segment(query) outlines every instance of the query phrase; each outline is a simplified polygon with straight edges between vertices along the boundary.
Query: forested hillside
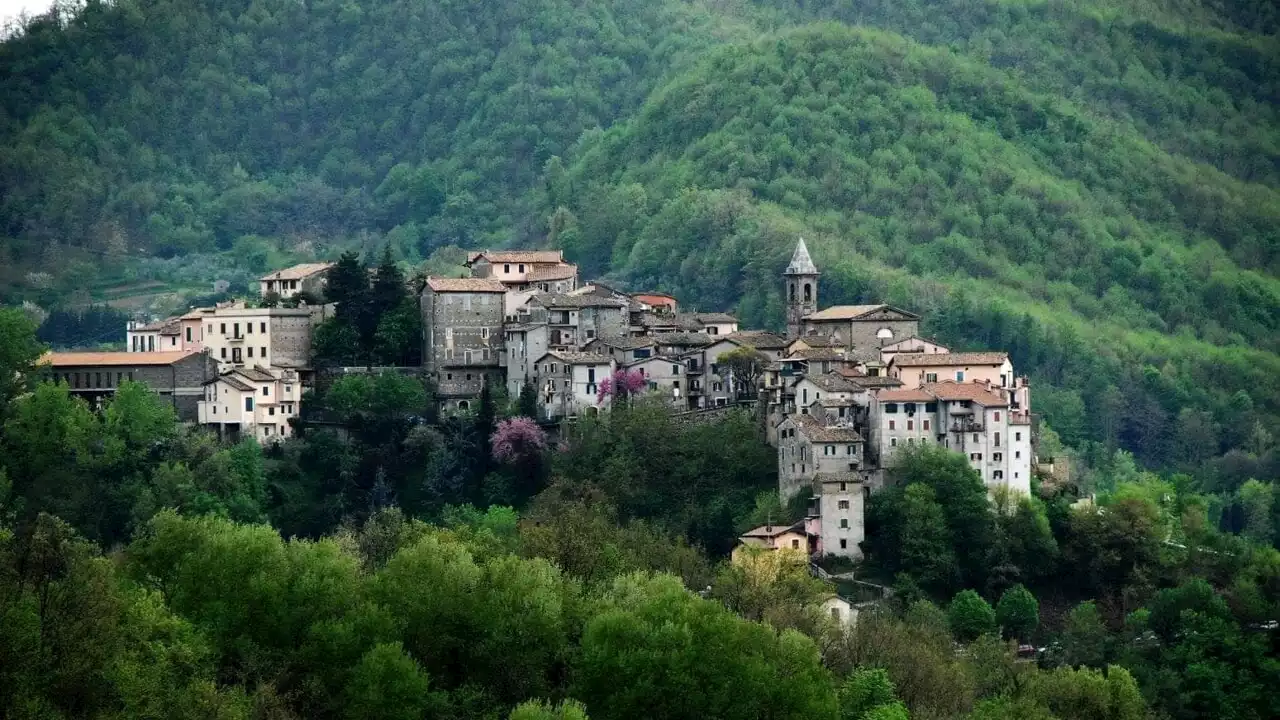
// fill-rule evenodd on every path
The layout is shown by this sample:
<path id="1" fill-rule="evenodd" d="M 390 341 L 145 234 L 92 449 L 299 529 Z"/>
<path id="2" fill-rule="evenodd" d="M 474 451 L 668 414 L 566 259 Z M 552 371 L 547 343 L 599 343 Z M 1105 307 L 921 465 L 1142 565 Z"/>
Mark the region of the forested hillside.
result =
<path id="1" fill-rule="evenodd" d="M 886 300 L 925 314 L 927 331 L 961 347 L 1006 347 L 1037 384 L 1035 404 L 1068 444 L 1095 449 L 1094 464 L 1111 462 L 1114 447 L 1128 448 L 1146 465 L 1198 472 L 1227 490 L 1275 470 L 1274 431 L 1280 421 L 1280 46 L 1277 11 L 1269 4 L 1218 0 L 1127 0 L 1121 3 L 948 0 L 505 2 L 121 0 L 72 4 L 14 31 L 0 49 L 0 299 L 55 304 L 103 299 L 143 282 L 193 288 L 218 278 L 243 281 L 272 263 L 390 245 L 402 259 L 417 263 L 441 247 L 547 244 L 562 247 L 592 276 L 677 292 L 687 304 L 737 311 L 749 325 L 777 325 L 781 317 L 776 278 L 798 234 L 807 238 L 823 271 L 823 302 Z"/>

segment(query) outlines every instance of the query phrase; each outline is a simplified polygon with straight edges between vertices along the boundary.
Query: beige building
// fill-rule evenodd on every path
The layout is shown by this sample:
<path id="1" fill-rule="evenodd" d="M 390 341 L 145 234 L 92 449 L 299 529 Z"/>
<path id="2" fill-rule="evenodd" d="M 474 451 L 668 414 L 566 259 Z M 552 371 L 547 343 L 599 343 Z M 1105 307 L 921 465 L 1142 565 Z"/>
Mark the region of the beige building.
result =
<path id="1" fill-rule="evenodd" d="M 948 347 L 929 340 L 912 336 L 890 343 L 880 348 L 880 360 L 882 365 L 887 367 L 895 355 L 900 354 L 942 354 L 951 352 Z"/>
<path id="2" fill-rule="evenodd" d="M 289 420 L 298 415 L 302 390 L 297 373 L 291 370 L 272 370 L 251 367 L 228 370 L 206 384 L 204 391 L 204 399 L 199 402 L 199 424 L 215 429 L 221 437 L 234 441 L 244 437 L 251 437 L 261 443 L 278 442 L 293 435 Z"/>
<path id="3" fill-rule="evenodd" d="M 335 263 L 323 262 L 325 263 L 304 263 L 273 272 L 260 278 L 260 293 L 263 297 L 273 293 L 282 299 L 292 298 L 303 292 L 319 297 L 323 296 L 329 271 L 334 267 Z"/>
<path id="4" fill-rule="evenodd" d="M 757 550 L 795 552 L 802 561 L 809 555 L 810 545 L 803 521 L 792 525 L 767 525 L 754 528 L 739 536 L 739 544 L 733 553 L 733 562 L 741 562 L 743 558 L 741 548 L 752 548 Z"/>
<path id="5" fill-rule="evenodd" d="M 183 333 L 190 327 L 195 332 L 197 318 L 204 332 L 198 342 L 218 363 L 221 371 L 242 367 L 303 369 L 310 367 L 312 327 L 311 310 L 304 308 L 250 308 L 239 302 L 231 305 L 197 310 L 183 317 Z"/>

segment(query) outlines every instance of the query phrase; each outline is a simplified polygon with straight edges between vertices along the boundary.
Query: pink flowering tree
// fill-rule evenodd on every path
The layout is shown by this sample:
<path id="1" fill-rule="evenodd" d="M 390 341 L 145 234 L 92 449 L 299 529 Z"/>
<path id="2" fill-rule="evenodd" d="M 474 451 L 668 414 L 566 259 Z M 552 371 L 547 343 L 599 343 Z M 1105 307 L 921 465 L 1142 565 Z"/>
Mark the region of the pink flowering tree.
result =
<path id="1" fill-rule="evenodd" d="M 546 450 L 548 444 L 547 435 L 532 418 L 524 417 L 515 417 L 510 419 L 500 421 L 490 438 L 492 455 L 498 462 L 513 464 L 525 461 L 537 456 Z"/>
<path id="2" fill-rule="evenodd" d="M 619 401 L 624 401 L 628 398 L 643 391 L 647 385 L 644 375 L 638 371 L 630 371 L 623 369 L 619 369 L 599 384 L 597 397 L 598 403 L 603 403 L 607 397 Z"/>

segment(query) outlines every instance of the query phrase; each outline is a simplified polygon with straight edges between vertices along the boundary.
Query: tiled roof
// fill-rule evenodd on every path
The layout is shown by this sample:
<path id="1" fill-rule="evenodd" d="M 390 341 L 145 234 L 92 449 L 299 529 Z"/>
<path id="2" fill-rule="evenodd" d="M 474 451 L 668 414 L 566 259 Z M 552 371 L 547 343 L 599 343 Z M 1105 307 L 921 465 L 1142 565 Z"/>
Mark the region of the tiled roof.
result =
<path id="1" fill-rule="evenodd" d="M 802 521 L 791 525 L 769 525 L 756 527 L 742 534 L 740 537 L 763 538 L 773 538 L 787 533 L 796 532 L 804 534 L 804 522 Z"/>
<path id="2" fill-rule="evenodd" d="M 812 335 L 797 337 L 793 342 L 802 342 L 806 345 L 812 348 L 820 348 L 843 347 L 845 343 L 830 336 Z"/>
<path id="3" fill-rule="evenodd" d="M 877 397 L 880 402 L 933 402 L 937 399 L 931 394 L 921 389 L 888 389 L 880 392 Z"/>
<path id="4" fill-rule="evenodd" d="M 892 364 L 898 367 L 923 367 L 985 365 L 1001 365 L 1008 359 L 1008 354 L 1004 352 L 964 352 L 962 353 L 920 353 L 898 354 L 893 357 Z"/>
<path id="5" fill-rule="evenodd" d="M 238 390 L 252 392 L 256 392 L 256 387 L 235 376 L 234 372 L 229 372 L 205 383 L 207 385 L 219 382 L 225 383 Z"/>
<path id="6" fill-rule="evenodd" d="M 958 383 L 946 381 L 948 382 L 930 383 L 923 385 L 922 389 L 942 400 L 952 401 L 957 400 L 966 400 L 975 402 L 985 407 L 998 407 L 1007 406 L 1008 402 L 1003 398 L 987 389 L 985 385 L 977 383 Z"/>
<path id="7" fill-rule="evenodd" d="M 896 388 L 903 385 L 902 381 L 895 378 L 884 376 L 864 376 L 848 378 L 860 386 L 868 389 L 889 388 Z"/>
<path id="8" fill-rule="evenodd" d="M 269 373 L 258 368 L 239 368 L 231 371 L 251 380 L 258 382 L 268 382 L 275 381 L 277 378 Z"/>
<path id="9" fill-rule="evenodd" d="M 810 375 L 802 378 L 816 385 L 825 392 L 860 392 L 863 388 L 851 380 L 833 373 L 818 375 Z"/>
<path id="10" fill-rule="evenodd" d="M 606 365 L 611 362 L 610 356 L 592 353 L 563 351 L 554 350 L 547 353 L 542 357 L 554 357 L 568 364 L 581 365 L 596 365 L 601 364 Z"/>
<path id="11" fill-rule="evenodd" d="M 527 281 L 532 282 L 569 279 L 577 276 L 578 270 L 576 265 L 568 264 L 563 264 L 550 267 L 540 267 L 530 270 L 527 274 Z"/>
<path id="12" fill-rule="evenodd" d="M 834 306 L 805 316 L 805 320 L 830 320 L 853 319 L 885 307 L 885 304 L 869 304 L 867 305 L 850 305 Z"/>
<path id="13" fill-rule="evenodd" d="M 741 330 L 722 336 L 722 337 L 747 346 L 762 350 L 772 350 L 785 348 L 788 344 L 788 339 L 766 331 L 754 330 Z"/>
<path id="14" fill-rule="evenodd" d="M 506 289 L 502 283 L 496 280 L 488 278 L 457 278 L 427 277 L 427 285 L 433 292 L 485 292 L 504 293 Z"/>
<path id="15" fill-rule="evenodd" d="M 698 347 L 713 344 L 719 337 L 703 333 L 691 332 L 658 333 L 654 338 L 661 346 Z"/>
<path id="16" fill-rule="evenodd" d="M 530 302 L 549 308 L 573 308 L 602 307 L 623 308 L 627 306 L 627 301 L 590 294 L 576 295 L 545 293 L 533 297 Z"/>
<path id="17" fill-rule="evenodd" d="M 502 250 L 496 251 L 484 250 L 469 253 L 467 264 L 471 264 L 482 257 L 492 263 L 526 263 L 530 264 L 543 263 L 553 264 L 563 262 L 563 251 L 555 250 Z"/>
<path id="18" fill-rule="evenodd" d="M 259 280 L 301 280 L 326 271 L 333 267 L 335 263 L 326 263 L 303 263 L 262 276 Z"/>
<path id="19" fill-rule="evenodd" d="M 926 343 L 940 347 L 946 347 L 933 339 L 912 335 L 895 341 L 882 346 L 881 351 L 902 352 L 910 352 L 908 351 L 892 350 L 897 346 L 913 342 L 918 343 Z"/>
<path id="20" fill-rule="evenodd" d="M 791 415 L 790 418 L 811 442 L 863 442 L 863 438 L 857 431 L 850 427 L 834 426 L 827 426 L 812 415 L 802 414 Z"/>
<path id="21" fill-rule="evenodd" d="M 598 338 L 592 342 L 595 342 L 605 346 L 620 350 L 630 350 L 639 348 L 652 347 L 657 345 L 657 339 L 652 336 L 636 337 Z"/>
<path id="22" fill-rule="evenodd" d="M 725 324 L 732 323 L 736 324 L 738 321 L 736 317 L 728 313 L 722 312 L 713 312 L 709 313 L 693 313 L 693 318 L 699 322 L 705 324 Z"/>
<path id="23" fill-rule="evenodd" d="M 820 348 L 803 348 L 790 353 L 788 359 L 814 360 L 825 361 L 848 360 L 852 358 L 843 352 L 843 348 L 838 350 L 834 348 L 818 347 Z"/>
<path id="24" fill-rule="evenodd" d="M 55 367 L 131 366 L 156 365 L 169 365 L 196 354 L 198 351 L 151 352 L 48 352 L 40 359 L 39 364 Z"/>

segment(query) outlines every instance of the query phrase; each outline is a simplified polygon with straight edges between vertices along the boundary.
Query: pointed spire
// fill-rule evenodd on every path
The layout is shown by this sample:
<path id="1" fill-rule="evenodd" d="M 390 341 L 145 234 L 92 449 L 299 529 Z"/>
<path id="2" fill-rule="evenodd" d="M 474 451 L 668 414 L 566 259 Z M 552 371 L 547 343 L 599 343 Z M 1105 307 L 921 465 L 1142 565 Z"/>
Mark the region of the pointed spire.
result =
<path id="1" fill-rule="evenodd" d="M 810 256 L 802 236 L 799 240 L 790 262 L 784 274 L 789 275 L 818 275 L 819 273 Z"/>

